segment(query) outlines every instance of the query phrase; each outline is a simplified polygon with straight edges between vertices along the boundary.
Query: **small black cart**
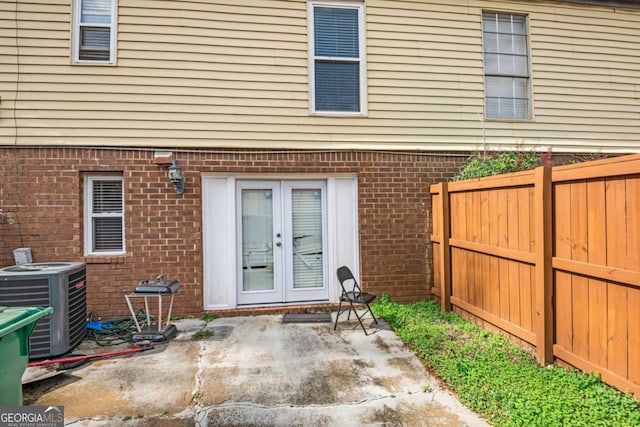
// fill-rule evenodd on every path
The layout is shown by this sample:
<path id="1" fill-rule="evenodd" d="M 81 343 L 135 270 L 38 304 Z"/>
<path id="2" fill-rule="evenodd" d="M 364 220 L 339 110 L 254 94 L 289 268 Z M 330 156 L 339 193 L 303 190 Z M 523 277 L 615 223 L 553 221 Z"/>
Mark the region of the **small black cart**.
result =
<path id="1" fill-rule="evenodd" d="M 132 335 L 131 342 L 135 342 L 149 340 L 155 342 L 162 342 L 167 341 L 177 334 L 177 329 L 175 325 L 170 324 L 171 318 L 171 314 L 175 295 L 181 286 L 179 282 L 175 280 L 165 280 L 164 276 L 160 275 L 156 279 L 143 281 L 138 284 L 132 293 L 125 295 L 126 301 L 137 330 L 137 332 Z M 141 327 L 131 301 L 132 298 L 143 298 L 145 307 L 146 319 L 146 326 L 143 330 Z M 158 310 L 157 327 L 151 326 L 151 316 L 149 308 L 149 297 L 158 297 Z M 170 296 L 170 301 L 165 324 L 163 328 L 163 305 L 162 301 L 164 296 Z"/>

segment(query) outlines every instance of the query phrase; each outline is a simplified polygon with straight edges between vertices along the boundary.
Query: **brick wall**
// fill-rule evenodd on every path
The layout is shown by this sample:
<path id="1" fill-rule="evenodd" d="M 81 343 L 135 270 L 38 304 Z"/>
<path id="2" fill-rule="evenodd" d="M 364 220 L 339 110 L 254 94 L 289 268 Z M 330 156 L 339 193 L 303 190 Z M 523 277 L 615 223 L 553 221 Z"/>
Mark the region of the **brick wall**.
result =
<path id="1" fill-rule="evenodd" d="M 429 297 L 432 279 L 431 262 L 431 245 L 427 243 L 431 228 L 429 185 L 455 175 L 464 161 L 465 157 L 371 152 L 297 152 L 261 153 L 237 151 L 221 153 L 199 152 L 177 152 L 176 157 L 186 176 L 185 195 L 177 195 L 166 176 L 166 167 L 153 164 L 152 151 L 48 148 L 0 149 L 0 206 L 12 224 L 0 220 L 0 266 L 13 264 L 13 248 L 30 246 L 35 262 L 54 261 L 87 261 L 89 310 L 104 318 L 128 313 L 123 295 L 132 290 L 137 282 L 161 274 L 180 281 L 183 287 L 176 296 L 174 311 L 176 315 L 199 315 L 202 311 L 201 173 L 216 172 L 243 173 L 358 173 L 359 184 L 361 282 L 366 289 L 380 294 L 387 293 L 396 301 L 407 302 Z M 121 257 L 83 257 L 83 175 L 97 172 L 120 172 L 125 178 L 125 231 L 127 254 Z"/>

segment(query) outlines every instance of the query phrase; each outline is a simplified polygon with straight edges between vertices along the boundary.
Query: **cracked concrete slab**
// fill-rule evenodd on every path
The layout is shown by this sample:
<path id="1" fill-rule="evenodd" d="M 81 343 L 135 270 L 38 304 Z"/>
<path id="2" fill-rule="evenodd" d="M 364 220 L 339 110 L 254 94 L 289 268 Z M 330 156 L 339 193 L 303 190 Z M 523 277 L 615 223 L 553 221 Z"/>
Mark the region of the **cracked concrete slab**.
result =
<path id="1" fill-rule="evenodd" d="M 340 322 L 337 332 L 330 323 L 282 323 L 282 315 L 222 318 L 206 323 L 194 319 L 175 322 L 181 333 L 165 346 L 126 357 L 98 360 L 59 376 L 24 386 L 25 405 L 65 405 L 65 424 L 73 426 L 310 426 L 488 426 L 486 422 L 463 406 L 455 397 L 443 390 L 421 363 L 383 323 L 368 337 L 355 322 Z"/>

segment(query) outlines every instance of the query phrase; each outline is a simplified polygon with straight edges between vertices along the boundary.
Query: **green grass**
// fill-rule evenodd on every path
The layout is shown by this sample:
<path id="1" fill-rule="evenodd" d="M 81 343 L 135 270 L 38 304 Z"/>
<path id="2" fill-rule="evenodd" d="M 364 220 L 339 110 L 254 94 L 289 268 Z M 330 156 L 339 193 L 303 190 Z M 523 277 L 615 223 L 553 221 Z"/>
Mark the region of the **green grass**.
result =
<path id="1" fill-rule="evenodd" d="M 373 308 L 375 313 L 386 320 L 394 330 L 397 336 L 411 347 L 431 371 L 441 379 L 444 384 L 457 394 L 461 402 L 478 413 L 495 426 L 640 426 L 640 401 L 605 384 L 595 375 L 588 375 L 556 366 L 540 367 L 531 354 L 513 344 L 502 335 L 484 330 L 452 313 L 442 313 L 439 305 L 433 302 L 421 302 L 409 305 L 393 303 L 384 295 Z"/>

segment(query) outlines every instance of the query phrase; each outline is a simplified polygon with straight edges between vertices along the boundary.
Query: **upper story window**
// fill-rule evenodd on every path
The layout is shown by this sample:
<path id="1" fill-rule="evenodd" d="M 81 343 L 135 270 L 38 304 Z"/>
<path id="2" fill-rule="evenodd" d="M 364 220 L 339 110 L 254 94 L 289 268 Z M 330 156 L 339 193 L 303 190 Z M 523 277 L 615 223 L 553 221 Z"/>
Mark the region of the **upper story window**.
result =
<path id="1" fill-rule="evenodd" d="M 526 120 L 531 118 L 531 109 L 530 80 L 528 46 L 527 17 L 523 15 L 517 15 L 505 13 L 485 12 L 483 16 L 483 40 L 485 75 L 485 114 L 487 118 Z"/>
<path id="2" fill-rule="evenodd" d="M 73 61 L 77 63 L 96 63 L 115 64 L 116 50 L 116 32 L 117 18 L 116 14 L 117 8 L 116 0 L 74 0 L 74 26 Z"/>
<path id="3" fill-rule="evenodd" d="M 124 200 L 123 177 L 115 175 L 85 176 L 85 200 L 84 204 L 85 218 L 84 226 L 85 254 L 90 255 L 116 255 L 125 253 L 124 234 Z"/>
<path id="4" fill-rule="evenodd" d="M 310 88 L 311 113 L 341 113 L 362 114 L 366 113 L 364 47 L 365 43 L 364 30 L 364 5 L 361 3 L 309 2 Z"/>

